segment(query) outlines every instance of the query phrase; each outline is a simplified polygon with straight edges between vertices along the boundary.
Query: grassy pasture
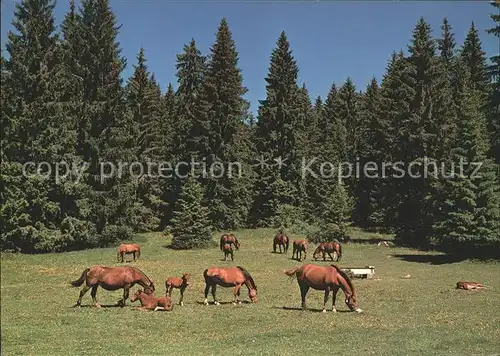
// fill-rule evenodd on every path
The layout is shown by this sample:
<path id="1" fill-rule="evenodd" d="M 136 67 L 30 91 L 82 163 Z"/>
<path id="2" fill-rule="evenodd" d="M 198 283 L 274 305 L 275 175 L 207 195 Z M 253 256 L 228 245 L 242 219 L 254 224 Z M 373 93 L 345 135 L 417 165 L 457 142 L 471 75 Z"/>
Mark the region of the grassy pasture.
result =
<path id="1" fill-rule="evenodd" d="M 90 292 L 83 298 L 83 308 L 72 308 L 77 299 L 80 288 L 72 288 L 68 282 L 79 277 L 84 268 L 97 264 L 116 265 L 116 248 L 99 249 L 57 254 L 35 255 L 2 254 L 1 289 L 2 355 L 9 355 L 240 355 L 413 355 L 500 355 L 500 264 L 496 262 L 451 261 L 436 253 L 426 253 L 408 249 L 353 243 L 344 245 L 344 257 L 339 266 L 375 265 L 375 280 L 354 280 L 363 314 L 348 313 L 340 291 L 336 302 L 339 313 L 319 313 L 324 293 L 311 290 L 308 295 L 308 311 L 300 311 L 300 296 L 296 279 L 290 280 L 281 272 L 300 263 L 291 259 L 291 248 L 287 256 L 271 253 L 273 230 L 260 229 L 236 232 L 242 244 L 240 251 L 235 251 L 235 261 L 222 262 L 223 255 L 217 247 L 207 250 L 175 251 L 165 248 L 169 241 L 159 234 L 141 234 L 136 240 L 142 247 L 141 260 L 135 264 L 156 282 L 157 294 L 163 294 L 165 277 L 190 272 L 193 280 L 185 295 L 183 307 L 176 306 L 171 313 L 136 311 L 128 299 L 126 308 L 111 307 L 99 309 L 91 307 Z M 218 287 L 217 295 L 222 305 L 202 306 L 204 285 L 202 273 L 205 268 L 220 265 L 241 265 L 248 269 L 257 283 L 259 303 L 232 306 L 232 289 Z M 453 289 L 457 280 L 479 281 L 491 286 L 490 290 L 471 292 Z M 115 304 L 122 292 L 109 292 L 99 289 L 97 297 L 101 304 Z M 358 237 L 368 240 L 387 237 L 357 232 Z M 243 286 L 241 298 L 248 301 L 247 290 Z M 308 264 L 312 257 L 312 245 L 307 258 Z M 411 274 L 411 279 L 401 279 L 405 274 Z M 174 290 L 174 301 L 178 300 L 178 291 Z"/>

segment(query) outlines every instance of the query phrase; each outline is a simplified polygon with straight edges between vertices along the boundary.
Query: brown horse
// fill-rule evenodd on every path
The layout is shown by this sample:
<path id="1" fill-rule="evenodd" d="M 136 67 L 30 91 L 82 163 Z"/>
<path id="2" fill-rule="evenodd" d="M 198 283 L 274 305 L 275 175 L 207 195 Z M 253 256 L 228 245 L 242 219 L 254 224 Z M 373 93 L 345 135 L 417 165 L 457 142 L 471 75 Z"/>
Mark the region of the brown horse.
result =
<path id="1" fill-rule="evenodd" d="M 211 292 L 215 305 L 220 305 L 216 300 L 215 294 L 217 285 L 224 287 L 234 287 L 234 298 L 233 305 L 240 304 L 239 298 L 240 294 L 240 289 L 244 283 L 249 290 L 249 297 L 253 303 L 257 302 L 257 287 L 252 277 L 248 271 L 242 267 L 239 266 L 235 267 L 212 267 L 205 270 L 203 274 L 206 285 L 204 294 L 205 296 L 204 304 L 208 306 L 208 294 L 211 288 Z"/>
<path id="2" fill-rule="evenodd" d="M 111 267 L 98 265 L 84 270 L 78 280 L 71 282 L 72 287 L 79 287 L 85 282 L 86 284 L 80 292 L 79 298 L 75 306 L 80 306 L 83 297 L 90 288 L 91 294 L 95 307 L 102 307 L 97 301 L 96 296 L 97 290 L 99 286 L 108 291 L 113 291 L 124 288 L 123 297 L 118 303 L 121 307 L 125 306 L 126 300 L 128 298 L 130 288 L 136 284 L 140 285 L 144 288 L 146 293 L 152 294 L 155 290 L 154 283 L 146 274 L 136 268 L 128 266 L 118 267 Z"/>
<path id="3" fill-rule="evenodd" d="M 290 277 L 296 276 L 300 288 L 302 303 L 302 308 L 306 310 L 306 295 L 309 289 L 321 290 L 325 290 L 324 301 L 322 311 L 326 313 L 326 304 L 331 290 L 333 292 L 332 305 L 332 311 L 336 312 L 335 302 L 339 288 L 342 289 L 345 295 L 345 302 L 351 311 L 362 312 L 358 305 L 357 298 L 357 292 L 349 277 L 339 268 L 335 265 L 327 266 L 320 266 L 309 264 L 305 264 L 290 270 L 284 270 L 285 274 Z"/>
<path id="4" fill-rule="evenodd" d="M 229 245 L 233 244 L 235 246 L 236 250 L 239 250 L 240 244 L 238 240 L 235 235 L 231 233 L 232 234 L 223 234 L 220 239 L 220 250 L 223 251 L 223 248 L 225 244 L 229 244 Z"/>
<path id="5" fill-rule="evenodd" d="M 302 251 L 304 254 L 304 259 L 306 259 L 307 253 L 308 244 L 307 241 L 302 239 L 303 240 L 294 240 L 293 245 L 293 250 L 292 259 L 296 258 L 299 261 L 303 260 L 302 259 Z M 300 253 L 300 258 L 299 256 Z"/>
<path id="6" fill-rule="evenodd" d="M 230 256 L 232 261 L 234 261 L 234 255 L 232 246 L 229 244 L 225 244 L 222 250 L 224 254 L 224 261 L 226 261 L 227 257 Z"/>
<path id="7" fill-rule="evenodd" d="M 189 286 L 190 282 L 190 277 L 189 273 L 184 273 L 181 278 L 177 277 L 169 277 L 166 281 L 165 283 L 166 287 L 166 293 L 170 297 L 171 297 L 173 289 L 176 288 L 176 289 L 180 289 L 180 298 L 179 305 L 183 306 L 183 297 L 185 289 Z"/>
<path id="8" fill-rule="evenodd" d="M 278 232 L 275 236 L 273 242 L 273 252 L 276 253 L 277 246 L 279 246 L 279 252 L 282 253 L 282 246 L 284 251 L 286 255 L 289 247 L 289 237 L 284 234 L 280 232 Z"/>
<path id="9" fill-rule="evenodd" d="M 121 244 L 118 249 L 117 254 L 118 263 L 119 262 L 124 262 L 124 254 L 133 254 L 133 260 L 134 262 L 139 259 L 141 250 L 139 245 L 137 244 Z"/>
<path id="10" fill-rule="evenodd" d="M 148 294 L 142 290 L 137 290 L 136 293 L 129 299 L 132 303 L 139 300 L 142 306 L 137 309 L 142 310 L 153 310 L 155 311 L 160 310 L 171 311 L 173 308 L 173 304 L 171 299 L 167 296 L 161 297 L 157 297 L 153 295 Z"/>
<path id="11" fill-rule="evenodd" d="M 320 243 L 320 244 L 316 249 L 313 254 L 313 259 L 316 261 L 321 253 L 324 261 L 326 260 L 326 255 L 327 253 L 330 258 L 332 262 L 333 261 L 333 257 L 332 257 L 331 253 L 335 253 L 337 257 L 335 261 L 340 261 L 342 254 L 342 248 L 339 242 L 336 241 L 332 242 L 326 242 Z"/>
<path id="12" fill-rule="evenodd" d="M 488 286 L 486 286 L 480 283 L 475 282 L 459 281 L 456 285 L 456 289 L 473 290 L 488 288 Z"/>

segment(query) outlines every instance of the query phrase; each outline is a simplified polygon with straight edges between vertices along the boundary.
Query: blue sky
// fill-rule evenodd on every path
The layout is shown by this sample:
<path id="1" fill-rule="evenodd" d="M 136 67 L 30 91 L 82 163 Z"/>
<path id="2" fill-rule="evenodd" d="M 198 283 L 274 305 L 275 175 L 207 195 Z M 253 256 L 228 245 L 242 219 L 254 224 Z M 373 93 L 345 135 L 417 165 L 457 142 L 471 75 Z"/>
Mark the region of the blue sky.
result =
<path id="1" fill-rule="evenodd" d="M 245 86 L 250 90 L 245 97 L 252 102 L 252 111 L 256 111 L 258 100 L 265 97 L 265 77 L 268 70 L 270 54 L 281 31 L 286 32 L 300 69 L 299 78 L 300 83 L 305 82 L 312 99 L 319 95 L 325 97 L 333 81 L 340 84 L 350 75 L 358 89 L 363 89 L 374 75 L 380 81 L 393 50 L 406 49 L 417 21 L 421 15 L 431 24 L 435 36 L 439 36 L 441 21 L 446 16 L 453 27 L 458 45 L 462 43 L 472 20 L 479 30 L 483 46 L 489 57 L 499 52 L 499 43 L 494 36 L 486 34 L 484 30 L 493 27 L 493 22 L 488 15 L 495 9 L 485 1 L 458 2 L 444 1 L 363 1 L 348 2 L 334 1 L 207 1 L 111 0 L 111 5 L 122 27 L 118 38 L 128 65 L 123 75 L 125 79 L 130 75 L 139 47 L 145 48 L 149 69 L 154 72 L 164 91 L 170 81 L 176 86 L 175 69 L 175 56 L 193 36 L 201 51 L 206 54 L 214 40 L 218 25 L 222 17 L 226 17 L 234 37 L 239 55 L 239 65 L 243 72 Z M 1 20 L 2 52 L 13 14 L 14 0 L 3 0 Z M 58 25 L 69 8 L 69 0 L 58 0 L 55 13 Z"/>

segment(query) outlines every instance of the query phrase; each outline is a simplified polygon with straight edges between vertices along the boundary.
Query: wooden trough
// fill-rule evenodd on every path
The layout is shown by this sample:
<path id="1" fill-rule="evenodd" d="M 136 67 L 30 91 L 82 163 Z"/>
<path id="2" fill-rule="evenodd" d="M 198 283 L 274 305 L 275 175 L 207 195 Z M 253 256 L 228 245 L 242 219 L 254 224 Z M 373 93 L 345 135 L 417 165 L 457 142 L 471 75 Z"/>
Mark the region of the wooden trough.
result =
<path id="1" fill-rule="evenodd" d="M 372 279 L 375 273 L 374 269 L 376 268 L 373 266 L 366 266 L 364 267 L 352 267 L 354 268 L 348 267 L 342 268 L 340 269 L 346 272 L 346 273 L 350 274 L 355 278 Z"/>

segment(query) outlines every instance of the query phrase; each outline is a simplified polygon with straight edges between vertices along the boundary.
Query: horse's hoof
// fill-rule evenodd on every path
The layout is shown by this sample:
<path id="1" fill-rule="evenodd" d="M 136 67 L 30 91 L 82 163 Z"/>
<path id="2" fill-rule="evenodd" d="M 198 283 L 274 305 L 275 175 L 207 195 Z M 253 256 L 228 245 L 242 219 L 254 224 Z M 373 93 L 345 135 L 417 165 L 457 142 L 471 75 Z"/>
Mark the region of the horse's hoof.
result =
<path id="1" fill-rule="evenodd" d="M 235 306 L 238 304 L 235 302 L 231 303 Z"/>
<path id="2" fill-rule="evenodd" d="M 362 313 L 363 312 L 362 309 L 358 308 L 355 310 L 357 313 Z"/>
<path id="3" fill-rule="evenodd" d="M 333 309 L 332 307 L 332 312 L 337 313 L 337 311 L 335 307 Z"/>
<path id="4" fill-rule="evenodd" d="M 95 306 L 97 308 L 102 308 L 102 306 L 98 303 L 96 303 Z"/>
<path id="5" fill-rule="evenodd" d="M 326 309 L 322 309 L 322 313 L 326 313 Z"/>
<path id="6" fill-rule="evenodd" d="M 220 303 L 216 301 L 215 303 L 214 301 L 214 305 L 220 305 Z"/>
<path id="7" fill-rule="evenodd" d="M 179 303 L 180 306 L 184 306 L 184 303 L 182 302 Z"/>

